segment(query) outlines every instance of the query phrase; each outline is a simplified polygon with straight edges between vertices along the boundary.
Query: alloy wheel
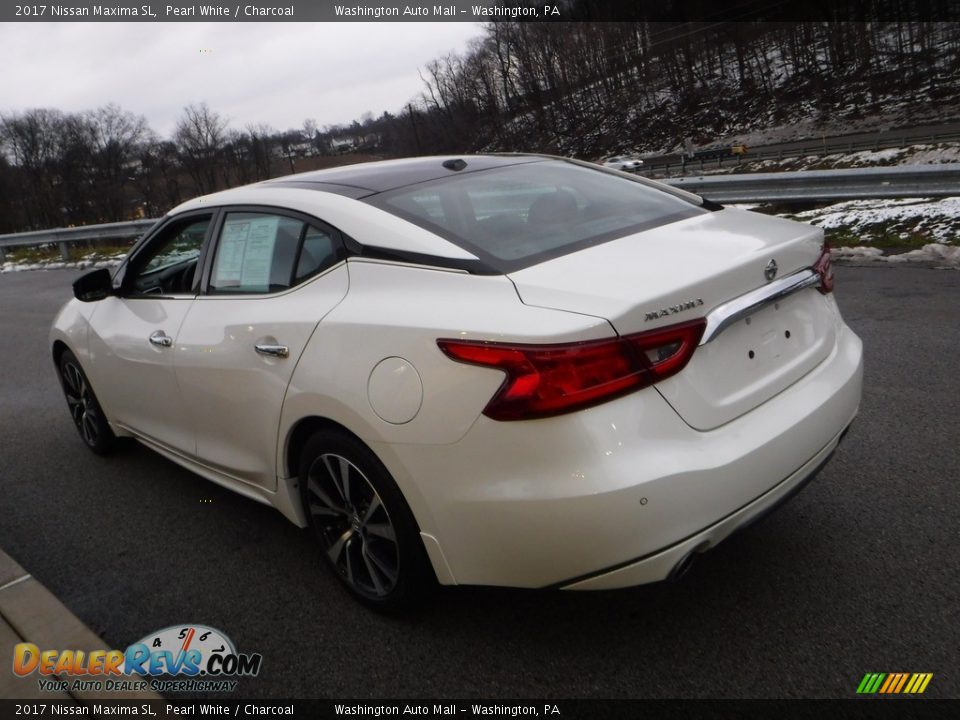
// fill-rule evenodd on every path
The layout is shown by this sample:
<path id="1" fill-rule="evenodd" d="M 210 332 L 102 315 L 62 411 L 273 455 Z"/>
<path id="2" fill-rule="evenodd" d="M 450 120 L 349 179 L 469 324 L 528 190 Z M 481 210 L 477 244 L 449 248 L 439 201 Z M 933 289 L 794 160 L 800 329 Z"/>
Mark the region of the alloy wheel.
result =
<path id="1" fill-rule="evenodd" d="M 315 458 L 307 473 L 307 506 L 317 528 L 323 548 L 335 569 L 352 588 L 363 595 L 383 598 L 395 588 L 400 572 L 400 557 L 396 528 L 379 494 L 364 473 L 346 458 L 333 453 L 325 453 Z"/>
<path id="2" fill-rule="evenodd" d="M 65 362 L 62 368 L 62 374 L 66 398 L 71 415 L 85 442 L 92 447 L 97 445 L 100 435 L 99 423 L 101 419 L 96 401 L 90 388 L 80 368 L 72 362 Z"/>

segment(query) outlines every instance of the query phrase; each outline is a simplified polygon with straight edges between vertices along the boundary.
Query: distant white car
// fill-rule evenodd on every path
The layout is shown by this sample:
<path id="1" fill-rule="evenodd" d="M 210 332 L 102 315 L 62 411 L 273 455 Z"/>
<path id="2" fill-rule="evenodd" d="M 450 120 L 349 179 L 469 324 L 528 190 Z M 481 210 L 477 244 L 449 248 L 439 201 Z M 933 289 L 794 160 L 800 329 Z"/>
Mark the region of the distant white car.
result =
<path id="1" fill-rule="evenodd" d="M 634 172 L 638 170 L 642 167 L 643 163 L 642 159 L 626 156 L 615 156 L 605 160 L 602 164 L 605 167 L 628 172 Z"/>
<path id="2" fill-rule="evenodd" d="M 791 495 L 827 461 L 857 412 L 861 394 L 861 342 L 839 317 L 823 230 L 779 218 L 721 207 L 671 186 L 601 170 L 589 163 L 535 156 L 402 159 L 301 174 L 197 198 L 174 209 L 135 246 L 113 277 L 105 268 L 80 278 L 51 330 L 51 348 L 73 422 L 92 451 L 107 452 L 118 436 L 130 436 L 211 481 L 274 507 L 299 526 L 312 528 L 325 563 L 355 596 L 378 608 L 402 607 L 432 583 L 593 589 L 629 586 L 678 575 L 694 557 Z"/>

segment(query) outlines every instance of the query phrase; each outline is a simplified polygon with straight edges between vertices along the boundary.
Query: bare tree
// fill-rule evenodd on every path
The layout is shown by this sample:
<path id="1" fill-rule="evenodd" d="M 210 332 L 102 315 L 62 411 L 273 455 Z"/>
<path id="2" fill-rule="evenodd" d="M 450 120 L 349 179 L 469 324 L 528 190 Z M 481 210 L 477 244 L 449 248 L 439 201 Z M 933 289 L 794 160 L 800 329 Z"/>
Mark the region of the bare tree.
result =
<path id="1" fill-rule="evenodd" d="M 188 105 L 176 127 L 174 137 L 183 166 L 187 170 L 194 182 L 198 193 L 205 194 L 215 191 L 220 185 L 219 181 L 221 177 L 219 171 L 223 159 L 221 155 L 226 143 L 227 122 L 204 102 L 197 105 Z"/>
<path id="2" fill-rule="evenodd" d="M 247 125 L 245 135 L 250 152 L 250 159 L 253 164 L 253 174 L 256 180 L 262 180 L 271 177 L 272 155 L 276 142 L 277 132 L 267 124 L 260 123 Z"/>
<path id="3" fill-rule="evenodd" d="M 138 153 L 140 146 L 148 137 L 149 129 L 145 118 L 123 110 L 115 105 L 109 104 L 84 115 L 89 126 L 93 147 L 93 170 L 96 189 L 95 202 L 100 215 L 112 218 L 121 218 L 129 214 L 130 198 L 127 193 L 127 189 L 141 171 Z"/>
<path id="4" fill-rule="evenodd" d="M 159 216 L 166 209 L 183 201 L 185 196 L 180 180 L 181 171 L 177 147 L 173 142 L 161 140 L 151 132 L 145 141 L 141 144 L 138 155 L 141 171 L 137 174 L 135 184 L 140 193 L 145 215 L 149 217 Z"/>

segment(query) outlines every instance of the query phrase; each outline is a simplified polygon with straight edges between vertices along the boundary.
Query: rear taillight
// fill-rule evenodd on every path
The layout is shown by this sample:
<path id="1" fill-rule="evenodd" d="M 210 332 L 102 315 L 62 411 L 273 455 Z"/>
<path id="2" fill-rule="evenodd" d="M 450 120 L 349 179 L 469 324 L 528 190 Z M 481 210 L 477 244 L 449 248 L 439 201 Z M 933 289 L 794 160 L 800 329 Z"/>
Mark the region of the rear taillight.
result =
<path id="1" fill-rule="evenodd" d="M 519 344 L 441 339 L 437 342 L 442 351 L 454 360 L 504 371 L 507 378 L 484 409 L 483 413 L 494 420 L 518 420 L 540 418 L 569 412 L 598 404 L 658 382 L 682 370 L 692 355 L 704 331 L 706 321 L 701 319 L 642 333 L 601 340 L 549 345 Z"/>
<path id="2" fill-rule="evenodd" d="M 834 285 L 834 275 L 829 244 L 825 242 L 820 256 L 813 267 L 821 279 L 818 289 L 823 295 L 832 292 Z"/>

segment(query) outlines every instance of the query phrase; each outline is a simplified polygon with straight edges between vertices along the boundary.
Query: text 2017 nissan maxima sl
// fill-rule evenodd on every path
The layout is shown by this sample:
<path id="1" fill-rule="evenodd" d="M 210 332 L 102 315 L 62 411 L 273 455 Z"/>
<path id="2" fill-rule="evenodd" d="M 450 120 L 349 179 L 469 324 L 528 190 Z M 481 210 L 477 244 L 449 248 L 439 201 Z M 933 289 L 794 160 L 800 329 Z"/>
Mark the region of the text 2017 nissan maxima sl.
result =
<path id="1" fill-rule="evenodd" d="M 663 184 L 567 159 L 514 155 L 385 161 L 290 176 L 201 197 L 172 209 L 133 249 L 115 274 L 97 269 L 77 281 L 51 332 L 52 351 L 73 420 L 90 449 L 105 453 L 119 436 L 131 436 L 194 473 L 274 508 L 315 534 L 324 561 L 355 596 L 383 610 L 407 605 L 433 583 L 588 589 L 615 588 L 662 580 L 800 487 L 829 457 L 857 413 L 861 394 L 861 342 L 842 320 L 832 294 L 833 274 L 821 230 L 786 220 L 723 207 Z"/>

